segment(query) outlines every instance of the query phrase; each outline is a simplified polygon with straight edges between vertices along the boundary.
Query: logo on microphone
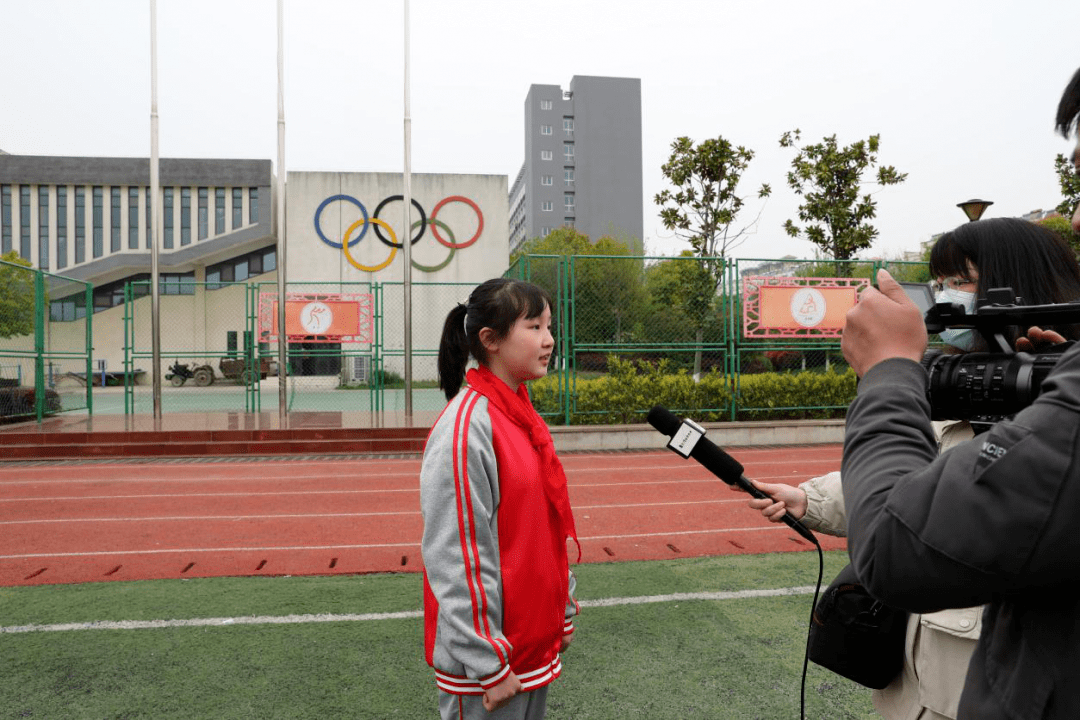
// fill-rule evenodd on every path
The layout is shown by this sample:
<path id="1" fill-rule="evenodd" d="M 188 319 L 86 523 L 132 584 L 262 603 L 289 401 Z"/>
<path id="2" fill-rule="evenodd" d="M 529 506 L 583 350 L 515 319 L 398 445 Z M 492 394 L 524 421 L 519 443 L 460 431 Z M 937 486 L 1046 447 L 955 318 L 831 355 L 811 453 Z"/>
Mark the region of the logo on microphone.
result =
<path id="1" fill-rule="evenodd" d="M 690 419 L 684 419 L 679 428 L 668 443 L 668 447 L 685 458 L 689 458 L 698 441 L 705 433 L 705 429 Z"/>

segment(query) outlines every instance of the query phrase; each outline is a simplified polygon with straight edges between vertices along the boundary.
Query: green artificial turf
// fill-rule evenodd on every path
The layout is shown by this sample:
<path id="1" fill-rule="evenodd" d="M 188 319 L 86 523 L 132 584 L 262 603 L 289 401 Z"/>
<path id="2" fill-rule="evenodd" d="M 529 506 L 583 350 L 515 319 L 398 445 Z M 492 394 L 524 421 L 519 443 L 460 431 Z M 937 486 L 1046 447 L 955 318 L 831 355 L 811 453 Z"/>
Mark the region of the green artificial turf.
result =
<path id="1" fill-rule="evenodd" d="M 0 633 L 0 718 L 437 718 L 435 685 L 423 658 L 422 620 L 409 618 L 388 620 L 124 630 Z M 584 608 L 573 645 L 564 656 L 564 674 L 551 688 L 548 719 L 603 718 L 797 718 L 805 636 L 812 595 L 679 601 Z M 396 612 L 420 609 L 421 576 L 411 575 L 200 579 L 0 588 L 0 627 L 108 620 L 156 620 L 299 614 Z M 813 585 L 818 563 L 814 553 L 776 554 L 577 566 L 580 600 L 713 591 L 755 590 Z M 868 691 L 811 663 L 807 687 L 808 718 L 874 718 Z M 847 562 L 843 552 L 826 555 L 825 583 Z"/>

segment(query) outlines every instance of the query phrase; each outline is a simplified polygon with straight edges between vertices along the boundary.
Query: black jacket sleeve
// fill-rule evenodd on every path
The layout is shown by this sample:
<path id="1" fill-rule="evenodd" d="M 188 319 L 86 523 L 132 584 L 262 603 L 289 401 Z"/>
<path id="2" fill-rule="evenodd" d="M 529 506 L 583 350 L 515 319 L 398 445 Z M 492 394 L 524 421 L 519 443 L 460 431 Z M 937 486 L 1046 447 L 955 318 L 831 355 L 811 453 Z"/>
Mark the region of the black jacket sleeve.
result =
<path id="1" fill-rule="evenodd" d="M 1071 528 L 1072 517 L 1080 511 L 1080 479 L 1074 458 L 1080 421 L 1080 349 L 1080 345 L 1066 352 L 1044 384 L 1037 402 L 1016 416 L 937 458 L 926 395 L 926 372 L 915 362 L 893 358 L 873 367 L 862 380 L 847 417 L 842 477 L 847 512 L 849 553 L 857 573 L 871 594 L 892 606 L 918 612 L 982 604 L 999 597 L 1036 588 L 1064 587 L 1080 569 L 1080 535 Z"/>

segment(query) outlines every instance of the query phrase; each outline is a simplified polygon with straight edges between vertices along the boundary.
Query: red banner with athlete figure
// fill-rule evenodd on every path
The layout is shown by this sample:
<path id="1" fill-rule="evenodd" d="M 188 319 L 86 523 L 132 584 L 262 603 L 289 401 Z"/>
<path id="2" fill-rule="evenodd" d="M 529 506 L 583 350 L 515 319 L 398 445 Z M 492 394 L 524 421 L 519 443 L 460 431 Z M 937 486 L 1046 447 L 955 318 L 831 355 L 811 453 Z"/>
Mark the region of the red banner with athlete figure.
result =
<path id="1" fill-rule="evenodd" d="M 847 311 L 856 304 L 859 292 L 870 284 L 868 279 L 861 278 L 746 277 L 744 283 L 743 302 L 743 333 L 745 337 L 759 338 L 808 337 L 839 337 L 844 325 Z"/>
<path id="2" fill-rule="evenodd" d="M 285 316 L 286 334 L 290 340 L 302 340 L 306 342 L 351 342 L 370 343 L 372 339 L 372 296 L 368 294 L 302 294 L 288 293 L 285 302 Z M 260 339 L 274 341 L 278 335 L 278 300 L 276 294 L 267 293 L 260 296 Z"/>

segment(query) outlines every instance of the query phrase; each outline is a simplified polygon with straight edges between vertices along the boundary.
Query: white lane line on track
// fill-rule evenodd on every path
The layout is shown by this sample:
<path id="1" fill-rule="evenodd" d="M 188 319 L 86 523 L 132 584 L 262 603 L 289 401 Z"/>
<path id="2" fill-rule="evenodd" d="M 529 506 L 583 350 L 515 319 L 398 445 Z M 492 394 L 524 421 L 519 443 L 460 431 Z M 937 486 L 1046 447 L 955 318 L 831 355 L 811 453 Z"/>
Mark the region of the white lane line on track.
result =
<path id="1" fill-rule="evenodd" d="M 131 550 L 105 550 L 81 552 L 31 553 L 26 554 L 0 555 L 0 560 L 28 559 L 33 558 L 94 557 L 196 553 L 274 552 L 278 551 L 293 552 L 299 551 L 356 550 L 394 548 L 420 548 L 420 542 L 401 543 L 357 544 L 308 546 L 219 547 L 215 548 L 186 548 Z M 660 537 L 716 534 L 737 532 L 788 531 L 787 525 L 776 524 L 770 526 L 671 531 L 646 533 L 600 535 L 579 537 L 579 541 Z"/>
<path id="2" fill-rule="evenodd" d="M 181 475 L 174 477 L 147 477 L 145 471 L 148 466 L 140 466 L 144 473 L 138 477 L 119 478 L 108 475 L 97 476 L 92 474 L 77 478 L 56 478 L 57 468 L 50 468 L 39 478 L 29 478 L 27 472 L 19 472 L 11 479 L 6 479 L 0 471 L 0 486 L 33 484 L 94 483 L 114 482 L 118 483 L 217 482 L 223 481 L 238 482 L 252 479 L 248 476 L 239 476 L 235 473 L 217 475 L 202 473 L 195 477 Z M 631 465 L 620 463 L 597 467 L 569 467 L 564 464 L 568 474 L 605 473 L 661 470 L 666 471 L 683 469 L 702 470 L 697 464 L 675 459 L 673 463 L 640 465 Z M 361 465 L 357 474 L 358 479 L 404 477 L 418 478 L 418 469 L 407 472 L 382 472 L 375 468 Z M 832 458 L 761 461 L 767 467 L 793 465 L 803 469 L 814 463 L 839 464 L 839 457 Z M 293 481 L 325 478 L 328 473 L 268 475 L 260 474 L 256 479 L 263 481 Z M 131 472 L 131 466 L 117 466 L 108 469 L 114 472 L 121 468 Z M 753 465 L 749 462 L 742 462 L 752 477 Z M 812 476 L 812 471 L 805 470 L 807 477 Z M 338 470 L 334 475 L 340 475 L 340 467 L 335 465 Z M 250 464 L 243 468 L 253 468 Z"/>
<path id="3" fill-rule="evenodd" d="M 219 520 L 223 521 L 326 518 L 355 518 L 393 516 L 420 516 L 419 510 L 345 513 L 306 513 L 243 515 L 163 516 L 133 517 L 100 517 L 25 519 L 0 521 L 0 525 L 57 524 L 79 522 L 147 522 L 170 521 L 198 521 Z M 576 512 L 585 510 L 696 505 L 709 505 L 743 503 L 742 497 L 732 499 L 716 499 L 689 501 L 679 501 L 648 503 L 585 505 L 574 506 Z"/>
<path id="4" fill-rule="evenodd" d="M 142 621 L 105 621 L 40 625 L 0 626 L 0 634 L 18 634 L 40 632 L 64 632 L 86 630 L 131 630 L 200 627 L 227 627 L 239 625 L 298 624 L 334 622 L 360 622 L 419 619 L 423 617 L 423 611 L 405 611 L 401 612 L 354 614 L 319 614 L 268 616 L 251 616 Z M 622 597 L 580 601 L 579 605 L 584 608 L 607 608 L 632 605 L 693 601 L 719 601 L 807 595 L 815 592 L 813 585 L 778 589 L 681 593 L 647 596 Z"/>
<path id="5" fill-rule="evenodd" d="M 133 494 L 119 495 L 71 496 L 33 496 L 0 498 L 0 502 L 59 501 L 100 500 L 124 500 L 146 498 L 242 497 L 261 497 L 356 494 L 410 493 L 419 494 L 419 487 L 391 489 L 353 489 L 267 492 L 195 493 Z M 581 490 L 592 488 L 635 486 L 687 485 L 694 484 L 715 484 L 722 481 L 708 473 L 705 477 L 695 477 L 677 480 L 635 481 L 604 483 L 587 483 L 569 482 L 568 487 Z M 798 479 L 788 475 L 780 476 L 756 476 L 755 479 L 761 481 L 778 481 Z"/>

